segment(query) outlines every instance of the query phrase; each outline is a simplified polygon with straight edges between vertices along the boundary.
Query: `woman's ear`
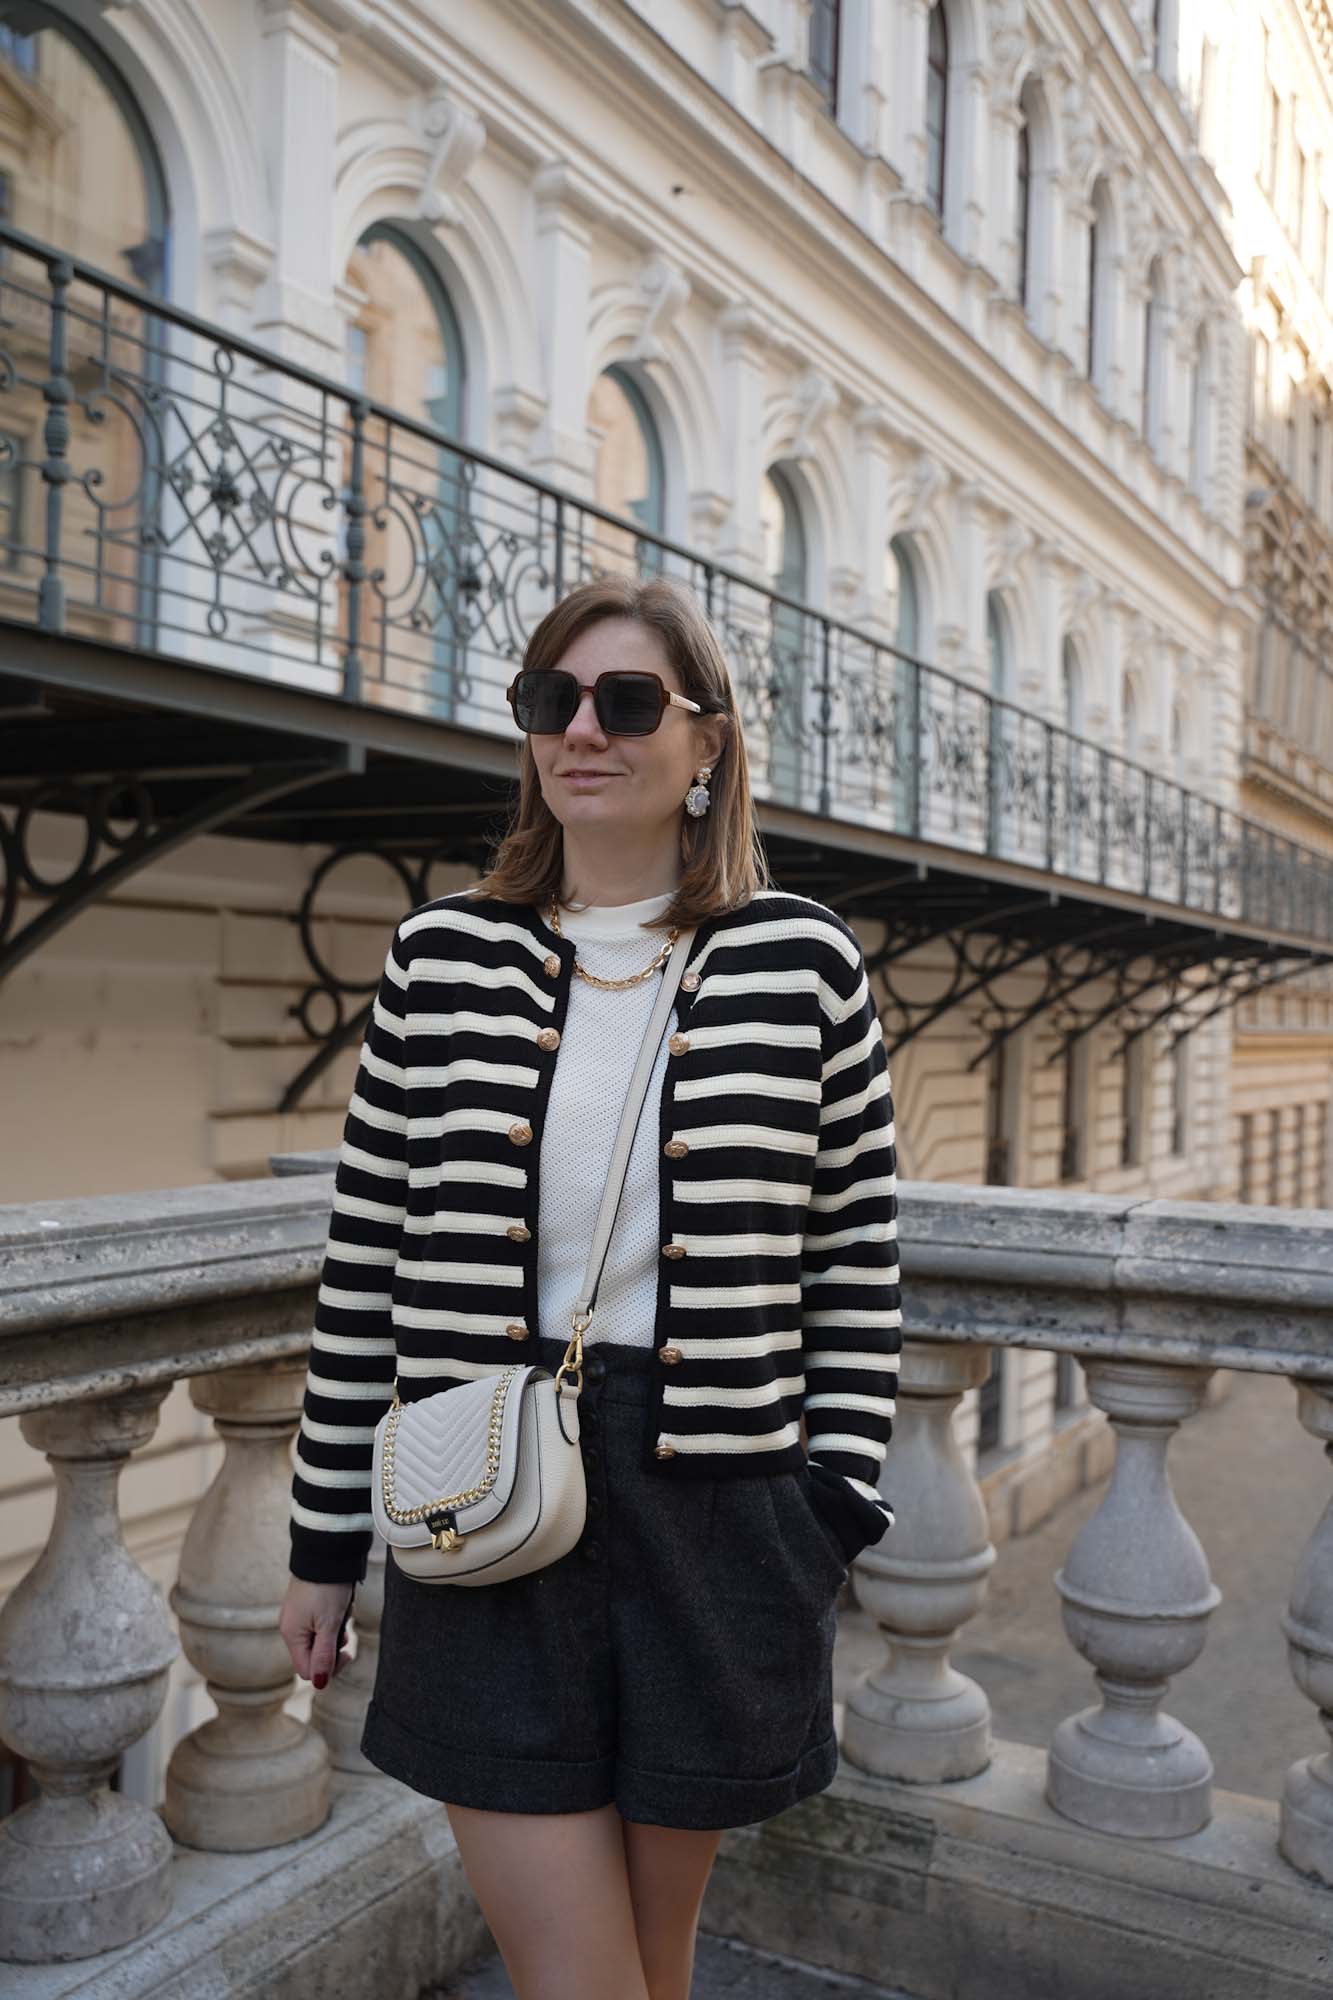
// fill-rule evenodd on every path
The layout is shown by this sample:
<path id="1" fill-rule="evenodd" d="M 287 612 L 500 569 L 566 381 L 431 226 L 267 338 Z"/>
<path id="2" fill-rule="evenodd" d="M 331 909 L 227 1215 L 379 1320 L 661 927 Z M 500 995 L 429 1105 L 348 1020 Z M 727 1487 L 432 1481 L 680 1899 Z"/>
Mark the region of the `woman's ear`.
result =
<path id="1" fill-rule="evenodd" d="M 700 750 L 699 761 L 713 767 L 719 762 L 730 734 L 731 720 L 730 714 L 708 714 L 696 724 L 697 733 L 696 740 Z"/>

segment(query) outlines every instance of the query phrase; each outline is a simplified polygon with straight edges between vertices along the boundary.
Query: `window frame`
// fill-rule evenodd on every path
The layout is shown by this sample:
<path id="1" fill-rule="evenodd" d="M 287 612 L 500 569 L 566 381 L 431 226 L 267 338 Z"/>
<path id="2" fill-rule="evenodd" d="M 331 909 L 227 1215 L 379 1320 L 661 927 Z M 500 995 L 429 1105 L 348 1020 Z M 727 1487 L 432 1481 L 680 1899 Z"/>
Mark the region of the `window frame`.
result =
<path id="1" fill-rule="evenodd" d="M 841 0 L 811 0 L 807 49 L 807 73 L 818 88 L 832 118 L 837 119 L 841 64 L 841 37 L 842 31 Z"/>
<path id="2" fill-rule="evenodd" d="M 1015 224 L 1017 257 L 1016 286 L 1017 297 L 1025 312 L 1030 309 L 1030 263 L 1032 208 L 1032 192 L 1031 127 L 1027 115 L 1021 115 L 1017 138 L 1016 179 L 1017 195 Z"/>
<path id="3" fill-rule="evenodd" d="M 934 0 L 927 22 L 925 117 L 926 146 L 925 199 L 943 226 L 946 214 L 949 130 L 949 98 L 951 65 L 948 22 L 944 0 Z M 932 109 L 938 109 L 937 126 L 932 120 Z M 936 30 L 942 47 L 936 47 Z"/>

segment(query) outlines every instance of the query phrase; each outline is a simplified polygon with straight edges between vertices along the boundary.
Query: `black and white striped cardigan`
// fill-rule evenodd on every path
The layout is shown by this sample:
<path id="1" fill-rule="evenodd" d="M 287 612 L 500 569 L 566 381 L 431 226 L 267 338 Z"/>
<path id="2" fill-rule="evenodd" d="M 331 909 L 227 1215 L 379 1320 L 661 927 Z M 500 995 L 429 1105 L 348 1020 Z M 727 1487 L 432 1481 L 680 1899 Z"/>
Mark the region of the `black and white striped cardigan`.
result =
<path id="1" fill-rule="evenodd" d="M 804 1463 L 799 1426 L 805 1415 L 812 1485 L 827 1496 L 848 1557 L 895 1519 L 876 1484 L 892 1426 L 901 1345 L 893 1111 L 885 1050 L 858 939 L 843 920 L 819 903 L 775 890 L 697 927 L 676 1005 L 677 1042 L 660 1096 L 660 1244 L 653 1406 L 644 1466 L 664 1479 L 781 1471 Z M 393 1391 L 409 1401 L 536 1354 L 540 1146 L 576 953 L 533 909 L 462 891 L 425 906 L 399 924 L 387 958 L 345 1126 L 297 1450 L 292 1512 L 292 1571 L 306 1580 L 352 1582 L 363 1576 L 370 1538 L 372 1432 Z"/>

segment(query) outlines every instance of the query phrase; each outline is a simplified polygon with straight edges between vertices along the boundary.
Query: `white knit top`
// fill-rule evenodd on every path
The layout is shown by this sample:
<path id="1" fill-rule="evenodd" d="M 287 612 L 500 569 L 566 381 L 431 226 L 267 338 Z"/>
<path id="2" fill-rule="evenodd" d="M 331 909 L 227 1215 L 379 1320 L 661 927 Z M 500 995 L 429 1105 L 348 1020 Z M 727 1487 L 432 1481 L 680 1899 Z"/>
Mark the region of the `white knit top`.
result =
<path id="1" fill-rule="evenodd" d="M 538 1294 L 541 1336 L 568 1341 L 571 1315 L 581 1289 L 592 1234 L 625 1097 L 662 974 L 623 990 L 601 990 L 574 976 L 541 1144 Z M 663 1033 L 631 1153 L 625 1185 L 586 1343 L 613 1341 L 648 1347 L 653 1345 L 659 1262 L 658 1109 L 668 1059 L 667 1040 L 675 1025 L 674 1010 Z M 664 912 L 673 898 L 670 892 L 629 904 L 560 911 L 560 931 L 576 948 L 577 962 L 599 977 L 624 978 L 648 964 L 666 939 L 666 931 L 638 928 Z"/>

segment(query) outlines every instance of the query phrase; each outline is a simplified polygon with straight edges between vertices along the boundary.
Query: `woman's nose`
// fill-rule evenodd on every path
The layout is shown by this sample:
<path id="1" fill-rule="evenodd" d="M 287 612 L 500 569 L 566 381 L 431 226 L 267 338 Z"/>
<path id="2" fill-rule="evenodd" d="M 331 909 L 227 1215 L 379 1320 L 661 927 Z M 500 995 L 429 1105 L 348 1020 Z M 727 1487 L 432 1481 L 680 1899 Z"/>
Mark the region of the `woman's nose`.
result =
<path id="1" fill-rule="evenodd" d="M 593 687 L 589 685 L 582 688 L 575 712 L 566 727 L 565 736 L 579 738 L 586 736 L 603 738 L 604 734 L 596 710 Z"/>

